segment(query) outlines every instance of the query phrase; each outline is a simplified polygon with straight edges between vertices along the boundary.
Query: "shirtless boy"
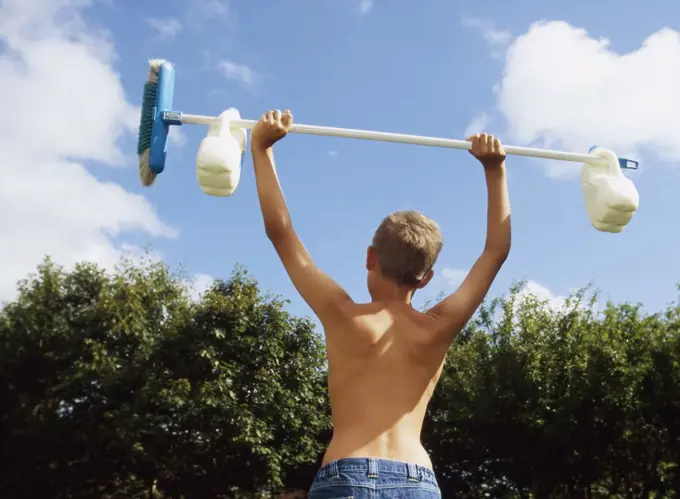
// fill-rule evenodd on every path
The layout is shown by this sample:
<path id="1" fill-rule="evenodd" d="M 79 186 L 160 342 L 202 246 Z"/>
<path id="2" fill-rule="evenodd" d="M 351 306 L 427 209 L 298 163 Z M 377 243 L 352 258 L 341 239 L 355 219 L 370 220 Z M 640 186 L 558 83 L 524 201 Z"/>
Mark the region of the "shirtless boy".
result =
<path id="1" fill-rule="evenodd" d="M 296 289 L 320 320 L 325 332 L 329 372 L 328 380 L 332 414 L 333 436 L 309 493 L 309 499 L 372 498 L 441 498 L 430 458 L 419 440 L 427 406 L 439 377 L 450 344 L 476 311 L 508 255 L 511 241 L 510 211 L 505 172 L 505 154 L 499 140 L 483 133 L 470 137 L 471 153 L 483 164 L 488 194 L 487 233 L 483 251 L 458 290 L 423 314 L 410 306 L 413 293 L 429 283 L 443 240 L 438 225 L 422 214 L 408 211 L 391 214 L 380 224 L 367 251 L 366 264 L 370 303 L 355 303 L 339 285 L 316 266 L 294 230 L 274 166 L 273 145 L 287 134 L 293 122 L 290 112 L 271 111 L 264 115 L 252 131 L 251 144 L 258 194 L 266 232 Z"/>

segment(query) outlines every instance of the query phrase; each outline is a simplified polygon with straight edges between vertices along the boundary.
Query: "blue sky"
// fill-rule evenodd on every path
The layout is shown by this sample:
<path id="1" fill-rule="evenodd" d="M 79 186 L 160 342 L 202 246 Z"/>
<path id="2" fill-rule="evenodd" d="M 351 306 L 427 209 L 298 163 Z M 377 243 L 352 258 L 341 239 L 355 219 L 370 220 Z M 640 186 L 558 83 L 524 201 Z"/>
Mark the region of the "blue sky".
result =
<path id="1" fill-rule="evenodd" d="M 138 107 L 149 56 L 169 59 L 177 65 L 175 108 L 186 113 L 215 115 L 236 106 L 244 117 L 256 118 L 269 108 L 292 108 L 297 122 L 461 138 L 476 125 L 514 145 L 546 145 L 583 151 L 592 143 L 635 154 L 643 169 L 632 176 L 640 194 L 640 209 L 622 234 L 601 234 L 591 227 L 584 209 L 576 164 L 560 168 L 540 161 L 509 157 L 508 166 L 514 230 L 512 252 L 491 293 L 504 293 L 513 281 L 527 278 L 545 297 L 558 297 L 593 281 L 606 300 L 643 302 L 654 311 L 678 297 L 674 286 L 680 279 L 678 214 L 680 210 L 680 100 L 667 87 L 680 88 L 680 5 L 670 1 L 624 2 L 504 2 L 315 0 L 149 0 L 144 2 L 52 0 L 54 16 L 28 8 L 21 18 L 16 12 L 37 1 L 0 0 L 0 11 L 16 13 L 0 26 L 4 58 L 14 52 L 30 67 L 34 40 L 24 32 L 44 22 L 65 47 L 91 43 L 87 36 L 97 37 L 96 49 L 87 53 L 110 68 L 109 80 L 125 93 L 106 90 L 124 103 L 124 112 L 110 105 L 111 127 L 104 129 L 123 158 L 112 168 L 113 155 L 79 150 L 87 141 L 49 157 L 50 164 L 78 159 L 78 178 L 64 187 L 65 192 L 82 179 L 108 194 L 99 196 L 112 215 L 91 222 L 86 232 L 73 232 L 73 243 L 52 250 L 66 261 L 93 255 L 106 261 L 126 248 L 150 246 L 170 264 L 183 264 L 190 272 L 226 278 L 237 262 L 245 266 L 265 288 L 292 299 L 291 312 L 307 314 L 309 310 L 297 296 L 263 231 L 250 158 L 246 158 L 239 188 L 230 199 L 205 196 L 195 180 L 195 155 L 206 128 L 183 126 L 183 140 L 173 141 L 166 170 L 150 190 L 139 186 L 135 165 L 134 106 Z M 384 215 L 399 209 L 417 209 L 439 221 L 446 241 L 428 297 L 452 288 L 477 257 L 484 243 L 486 194 L 481 167 L 465 152 L 352 140 L 291 135 L 276 147 L 279 174 L 296 229 L 317 263 L 359 300 L 366 300 L 364 258 L 373 231 Z M 26 268 L 59 237 L 36 236 L 41 218 L 36 214 L 32 225 L 12 228 L 33 256 L 17 268 Z M 73 212 L 98 211 L 96 197 Z M 80 104 L 69 92 L 61 115 Z M 80 219 L 66 214 L 58 221 L 74 228 Z M 606 67 L 609 79 L 592 76 L 594 67 Z M 21 199 L 3 209 L 27 211 Z M 642 44 L 656 34 L 659 40 L 640 51 Z M 561 73 L 544 69 L 557 60 Z M 56 180 L 65 170 L 53 169 Z"/>

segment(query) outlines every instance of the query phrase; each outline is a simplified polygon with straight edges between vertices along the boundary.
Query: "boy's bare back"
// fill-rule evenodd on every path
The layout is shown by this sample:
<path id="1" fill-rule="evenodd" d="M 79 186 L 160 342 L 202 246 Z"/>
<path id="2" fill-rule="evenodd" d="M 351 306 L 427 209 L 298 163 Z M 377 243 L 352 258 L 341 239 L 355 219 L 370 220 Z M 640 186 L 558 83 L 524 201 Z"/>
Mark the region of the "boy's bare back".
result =
<path id="1" fill-rule="evenodd" d="M 324 326 L 329 367 L 329 383 L 333 428 L 333 437 L 324 457 L 325 469 L 320 470 L 314 485 L 319 490 L 335 486 L 333 480 L 342 465 L 346 473 L 362 475 L 363 463 L 367 458 L 369 478 L 378 476 L 379 467 L 393 474 L 408 468 L 407 479 L 414 473 L 430 477 L 421 497 L 427 497 L 427 487 L 436 487 L 427 470 L 433 466 L 419 439 L 427 406 L 436 385 L 450 344 L 472 316 L 485 296 L 508 255 L 510 247 L 510 212 L 505 173 L 505 154 L 497 138 L 484 134 L 470 137 L 471 153 L 483 164 L 488 196 L 486 240 L 483 251 L 458 289 L 424 314 L 411 306 L 412 295 L 431 281 L 434 265 L 444 243 L 438 224 L 426 216 L 413 211 L 396 212 L 385 218 L 376 231 L 366 254 L 367 285 L 372 301 L 365 304 L 356 303 L 336 282 L 316 266 L 295 232 L 280 187 L 274 164 L 273 145 L 288 133 L 292 124 L 291 112 L 272 111 L 264 115 L 252 132 L 251 143 L 258 194 L 266 232 L 296 289 Z M 378 487 L 369 480 L 367 487 Z"/>
<path id="2" fill-rule="evenodd" d="M 333 437 L 324 458 L 324 463 L 347 457 L 375 456 L 398 461 L 408 461 L 431 467 L 429 456 L 420 442 L 420 434 L 427 406 L 441 371 L 448 344 L 439 340 L 434 329 L 436 322 L 433 318 L 414 310 L 407 304 L 386 305 L 381 303 L 358 304 L 350 303 L 344 309 L 344 317 L 336 322 L 327 324 L 325 329 L 329 370 L 328 386 L 332 409 Z"/>

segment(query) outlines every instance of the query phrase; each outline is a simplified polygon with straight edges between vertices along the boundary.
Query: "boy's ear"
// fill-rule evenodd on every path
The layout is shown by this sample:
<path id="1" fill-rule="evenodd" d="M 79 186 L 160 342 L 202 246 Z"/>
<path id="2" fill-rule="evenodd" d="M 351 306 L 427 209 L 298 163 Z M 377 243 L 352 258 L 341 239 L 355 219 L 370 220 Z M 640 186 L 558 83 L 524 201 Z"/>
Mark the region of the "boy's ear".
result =
<path id="1" fill-rule="evenodd" d="M 431 268 L 428 272 L 424 278 L 420 280 L 420 281 L 416 287 L 416 289 L 421 289 L 425 287 L 430 281 L 433 277 L 434 276 L 434 272 Z"/>
<path id="2" fill-rule="evenodd" d="M 366 261 L 366 270 L 368 271 L 375 270 L 375 269 L 377 265 L 377 257 L 375 253 L 375 250 L 371 247 L 373 246 L 368 246 L 367 250 Z"/>

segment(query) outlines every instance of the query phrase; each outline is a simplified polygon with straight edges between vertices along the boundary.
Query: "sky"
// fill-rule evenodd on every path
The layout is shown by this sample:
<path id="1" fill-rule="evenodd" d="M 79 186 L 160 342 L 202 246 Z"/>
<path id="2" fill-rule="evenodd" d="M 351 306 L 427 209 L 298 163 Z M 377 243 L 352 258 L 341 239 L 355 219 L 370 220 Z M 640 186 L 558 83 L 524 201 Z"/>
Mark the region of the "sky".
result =
<path id="1" fill-rule="evenodd" d="M 670 0 L 471 2 L 448 0 L 201 0 L 0 0 L 0 108 L 6 118 L 0 123 L 0 302 L 16 297 L 16 280 L 26 277 L 47 254 L 65 267 L 86 259 L 111 269 L 122 255 L 137 257 L 145 252 L 190 272 L 197 293 L 216 278 L 228 278 L 237 263 L 246 267 L 264 289 L 291 299 L 290 312 L 306 315 L 311 313 L 296 293 L 265 234 L 256 194 L 251 158 L 245 157 L 239 188 L 230 198 L 209 197 L 200 190 L 195 173 L 196 151 L 208 129 L 199 125 L 174 128 L 166 168 L 151 188 L 142 187 L 137 177 L 136 138 L 143 85 L 151 57 L 170 59 L 176 66 L 175 109 L 186 113 L 216 115 L 233 106 L 253 120 L 269 109 L 291 109 L 298 123 L 464 138 L 467 133 L 483 131 L 497 135 L 504 143 L 585 152 L 595 144 L 641 161 L 640 171 L 628 173 L 640 193 L 640 208 L 622 234 L 599 233 L 590 225 L 581 193 L 578 165 L 509 156 L 507 166 L 513 221 L 513 249 L 490 294 L 504 294 L 514 281 L 527 280 L 526 290 L 557 304 L 573 290 L 593 283 L 604 300 L 641 302 L 652 312 L 677 299 L 680 276 L 680 91 L 680 3 Z M 446 239 L 433 282 L 418 296 L 421 301 L 455 289 L 482 250 L 485 236 L 486 196 L 482 167 L 467 152 L 347 139 L 290 135 L 275 147 L 279 175 L 296 230 L 318 265 L 345 287 L 355 300 L 366 300 L 364 254 L 377 224 L 390 212 L 409 208 L 421 211 L 438 221 Z"/>

